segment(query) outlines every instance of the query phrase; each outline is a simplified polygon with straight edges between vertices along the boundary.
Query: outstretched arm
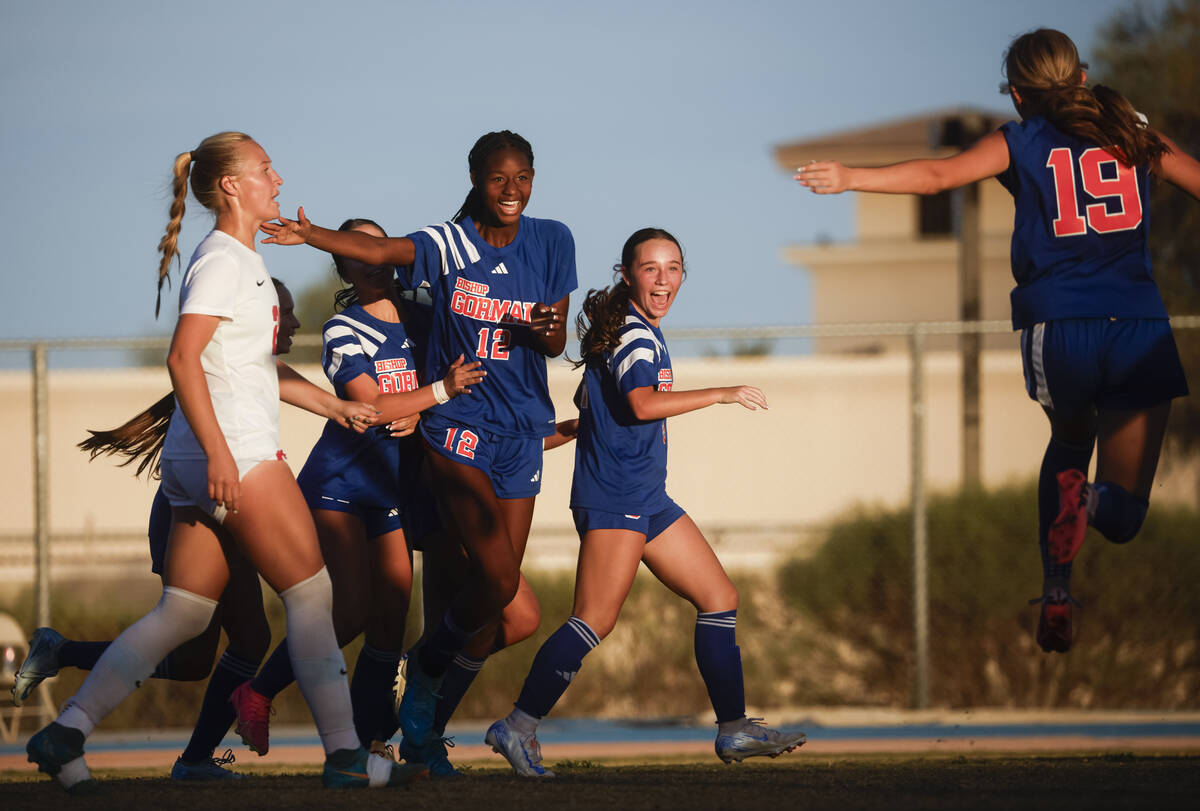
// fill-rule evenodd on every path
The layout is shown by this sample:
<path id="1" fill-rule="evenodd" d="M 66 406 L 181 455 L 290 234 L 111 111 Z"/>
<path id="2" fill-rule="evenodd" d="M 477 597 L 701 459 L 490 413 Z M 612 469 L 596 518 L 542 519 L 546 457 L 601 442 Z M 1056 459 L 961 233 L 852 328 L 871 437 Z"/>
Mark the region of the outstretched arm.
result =
<path id="1" fill-rule="evenodd" d="M 679 391 L 660 391 L 652 386 L 637 388 L 627 393 L 627 399 L 636 418 L 645 421 L 656 420 L 675 416 L 717 404 L 739 404 L 752 411 L 768 408 L 764 393 L 756 387 L 742 385 L 738 386 Z"/>
<path id="2" fill-rule="evenodd" d="M 847 167 L 836 161 L 815 161 L 798 168 L 794 178 L 816 194 L 835 194 L 848 190 L 904 194 L 934 194 L 999 174 L 1008 168 L 1010 159 L 1006 141 L 1002 133 L 994 131 L 963 152 L 945 158 L 912 160 L 877 168 L 861 168 Z"/>
<path id="3" fill-rule="evenodd" d="M 357 230 L 339 231 L 319 227 L 309 221 L 300 206 L 297 219 L 293 220 L 280 216 L 278 222 L 265 222 L 259 228 L 269 236 L 262 242 L 283 245 L 307 244 L 320 250 L 358 260 L 371 265 L 411 265 L 415 258 L 415 247 L 412 241 L 406 238 L 377 237 Z"/>
<path id="4" fill-rule="evenodd" d="M 379 412 L 373 406 L 361 402 L 345 401 L 313 384 L 289 366 L 277 359 L 276 363 L 279 379 L 279 393 L 282 401 L 334 421 L 343 426 L 361 433 L 375 423 Z"/>
<path id="5" fill-rule="evenodd" d="M 1182 150 L 1172 141 L 1161 133 L 1157 133 L 1169 150 L 1161 157 L 1158 165 L 1154 170 L 1156 174 L 1189 194 L 1195 199 L 1200 200 L 1200 162 Z"/>
<path id="6" fill-rule="evenodd" d="M 379 393 L 378 382 L 365 372 L 346 383 L 346 394 L 355 400 L 372 405 L 379 410 L 378 423 L 391 423 L 418 413 L 440 402 L 439 393 L 447 400 L 462 394 L 469 394 L 472 386 L 480 382 L 487 373 L 481 368 L 482 362 L 463 363 L 465 358 L 461 355 L 450 367 L 445 377 L 436 384 L 426 385 L 410 392 L 392 393 Z"/>

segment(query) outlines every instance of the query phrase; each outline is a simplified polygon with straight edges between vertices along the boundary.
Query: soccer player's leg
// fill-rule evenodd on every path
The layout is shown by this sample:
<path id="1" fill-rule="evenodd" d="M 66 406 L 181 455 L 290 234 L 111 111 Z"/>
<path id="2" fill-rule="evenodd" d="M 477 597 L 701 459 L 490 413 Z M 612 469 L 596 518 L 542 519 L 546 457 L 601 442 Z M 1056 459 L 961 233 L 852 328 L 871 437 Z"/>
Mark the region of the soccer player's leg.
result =
<path id="1" fill-rule="evenodd" d="M 648 567 L 663 584 L 693 604 L 698 612 L 695 630 L 695 656 L 715 713 L 718 730 L 714 746 L 717 756 L 726 763 L 754 756 L 776 757 L 803 744 L 806 738 L 803 732 L 774 730 L 746 717 L 742 665 L 735 637 L 738 594 L 713 551 L 691 518 L 673 505 L 652 519 L 651 539 L 646 546 L 644 560 Z"/>
<path id="2" fill-rule="evenodd" d="M 583 659 L 613 628 L 634 580 L 645 546 L 645 529 L 630 525 L 632 521 L 645 520 L 585 510 L 575 510 L 575 518 L 581 537 L 574 604 L 571 617 L 550 636 L 537 653 L 512 712 L 489 728 L 484 741 L 505 757 L 520 776 L 549 777 L 554 774 L 542 766 L 541 748 L 536 736 L 537 721 L 549 713 L 580 671 Z"/>

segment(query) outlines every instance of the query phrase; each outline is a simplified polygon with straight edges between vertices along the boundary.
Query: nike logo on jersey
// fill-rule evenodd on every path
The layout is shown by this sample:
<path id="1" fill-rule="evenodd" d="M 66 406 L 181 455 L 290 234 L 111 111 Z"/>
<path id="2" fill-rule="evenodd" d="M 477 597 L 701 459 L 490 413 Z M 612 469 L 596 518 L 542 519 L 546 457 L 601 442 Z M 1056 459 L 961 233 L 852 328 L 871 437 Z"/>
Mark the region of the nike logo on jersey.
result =
<path id="1" fill-rule="evenodd" d="M 507 275 L 509 272 L 505 266 L 503 262 L 502 262 L 494 268 L 491 272 L 493 274 L 502 274 Z"/>
<path id="2" fill-rule="evenodd" d="M 540 479 L 540 468 L 530 479 L 530 483 L 537 483 Z"/>
<path id="3" fill-rule="evenodd" d="M 265 280 L 258 280 L 256 283 L 257 286 L 262 286 L 265 282 Z"/>
<path id="4" fill-rule="evenodd" d="M 578 671 L 555 671 L 555 674 L 562 678 L 569 684 L 577 674 Z"/>

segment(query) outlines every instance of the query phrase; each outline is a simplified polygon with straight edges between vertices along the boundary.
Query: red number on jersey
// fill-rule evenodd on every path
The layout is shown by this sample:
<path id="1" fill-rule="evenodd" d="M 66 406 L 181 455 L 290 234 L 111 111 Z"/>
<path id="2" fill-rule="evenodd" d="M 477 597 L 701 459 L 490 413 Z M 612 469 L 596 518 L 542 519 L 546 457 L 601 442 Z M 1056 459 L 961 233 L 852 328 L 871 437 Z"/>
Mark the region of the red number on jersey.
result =
<path id="1" fill-rule="evenodd" d="M 1142 223 L 1142 211 L 1135 170 L 1123 164 L 1107 151 L 1098 147 L 1089 148 L 1080 157 L 1078 163 L 1083 190 L 1092 198 L 1102 202 L 1086 205 L 1086 218 L 1080 215 L 1075 194 L 1075 162 L 1068 148 L 1062 147 L 1051 150 L 1046 166 L 1052 170 L 1059 214 L 1053 222 L 1053 229 L 1056 237 L 1084 235 L 1089 227 L 1098 234 L 1136 229 Z M 1120 204 L 1119 211 L 1110 214 L 1104 198 L 1117 198 Z M 1102 166 L 1113 166 L 1114 177 L 1105 177 Z"/>
<path id="2" fill-rule="evenodd" d="M 501 328 L 494 329 L 482 328 L 479 333 L 476 351 L 478 357 L 505 360 L 510 356 L 508 351 L 510 335 L 509 330 Z M 491 346 L 489 355 L 489 332 L 491 336 Z"/>
<path id="3" fill-rule="evenodd" d="M 277 354 L 278 348 L 278 335 L 280 318 L 278 305 L 273 305 L 272 310 L 273 321 L 274 323 L 271 342 L 271 354 Z"/>

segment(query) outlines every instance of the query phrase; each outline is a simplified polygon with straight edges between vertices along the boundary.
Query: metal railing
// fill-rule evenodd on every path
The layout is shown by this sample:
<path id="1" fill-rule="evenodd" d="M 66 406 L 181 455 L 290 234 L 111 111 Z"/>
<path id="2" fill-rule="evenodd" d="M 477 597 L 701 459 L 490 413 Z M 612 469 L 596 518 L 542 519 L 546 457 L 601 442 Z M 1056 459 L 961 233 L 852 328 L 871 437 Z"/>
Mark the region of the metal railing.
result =
<path id="1" fill-rule="evenodd" d="M 915 674 L 914 701 L 919 709 L 929 705 L 930 685 L 928 639 L 929 612 L 925 456 L 926 413 L 923 372 L 926 336 L 1011 333 L 1010 321 L 994 321 L 892 322 L 663 330 L 666 338 L 672 341 L 753 341 L 795 339 L 906 336 L 910 361 L 909 393 L 911 530 L 913 549 L 913 609 Z M 50 623 L 48 488 L 48 356 L 51 351 L 112 349 L 123 350 L 165 349 L 170 341 L 164 337 L 152 338 L 14 340 L 0 341 L 0 351 L 32 353 L 34 506 L 35 582 L 35 615 L 39 626 Z M 1200 316 L 1181 316 L 1170 319 L 1174 330 L 1200 329 Z M 296 336 L 294 347 L 320 346 L 319 335 Z"/>

